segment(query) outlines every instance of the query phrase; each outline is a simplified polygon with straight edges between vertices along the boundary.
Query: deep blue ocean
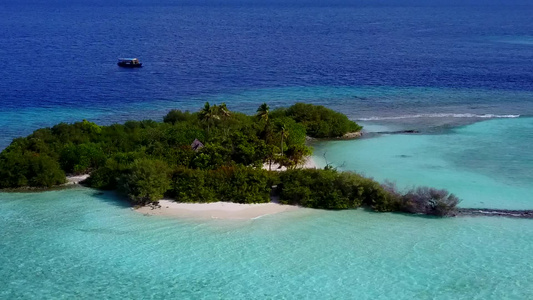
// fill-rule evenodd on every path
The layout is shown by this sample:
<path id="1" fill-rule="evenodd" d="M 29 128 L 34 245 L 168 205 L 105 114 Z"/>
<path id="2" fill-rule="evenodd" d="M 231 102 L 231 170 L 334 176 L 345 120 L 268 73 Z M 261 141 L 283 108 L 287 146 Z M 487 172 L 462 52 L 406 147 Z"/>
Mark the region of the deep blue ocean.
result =
<path id="1" fill-rule="evenodd" d="M 251 113 L 264 101 L 274 108 L 301 101 L 324 105 L 339 110 L 366 127 L 363 140 L 315 142 L 313 159 L 321 166 L 329 163 L 340 170 L 358 171 L 379 181 L 392 180 L 402 189 L 419 184 L 448 189 L 462 199 L 461 206 L 533 210 L 533 0 L 411 0 L 314 1 L 310 0 L 189 0 L 185 1 L 157 0 L 0 0 L 0 150 L 7 146 L 13 138 L 26 135 L 40 127 L 86 119 L 104 124 L 134 119 L 160 119 L 169 109 L 196 110 L 206 101 L 227 103 L 229 109 Z M 344 211 L 299 210 L 247 221 L 173 219 L 140 215 L 113 194 L 78 188 L 40 193 L 0 193 L 0 299 L 450 299 L 530 299 L 533 294 L 533 234 L 531 220 L 473 217 L 436 219 L 396 214 L 378 214 L 362 210 Z M 138 57 L 145 66 L 140 69 L 121 69 L 116 64 L 118 57 Z M 418 129 L 418 134 L 382 134 L 405 129 Z"/>
<path id="2" fill-rule="evenodd" d="M 0 147 L 5 147 L 13 137 L 27 134 L 37 128 L 63 121 L 76 121 L 84 118 L 104 123 L 134 119 L 159 118 L 170 108 L 197 110 L 205 101 L 226 101 L 230 109 L 253 112 L 260 102 L 267 100 L 273 107 L 303 101 L 325 104 L 356 118 L 434 113 L 512 114 L 533 115 L 533 3 L 529 1 L 322 1 L 299 0 L 283 1 L 86 1 L 2 0 L 0 4 L 0 56 L 2 60 L 0 71 Z M 116 66 L 117 57 L 138 57 L 144 64 L 143 69 L 127 70 Z"/>

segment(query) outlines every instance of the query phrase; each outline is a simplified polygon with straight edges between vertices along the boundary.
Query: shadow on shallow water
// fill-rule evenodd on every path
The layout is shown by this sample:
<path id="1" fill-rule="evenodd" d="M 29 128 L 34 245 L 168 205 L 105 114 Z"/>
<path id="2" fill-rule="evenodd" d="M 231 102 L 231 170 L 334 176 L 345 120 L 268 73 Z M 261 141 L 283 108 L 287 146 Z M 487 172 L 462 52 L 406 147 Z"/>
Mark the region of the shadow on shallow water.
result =
<path id="1" fill-rule="evenodd" d="M 117 192 L 113 191 L 108 191 L 92 190 L 91 196 L 98 199 L 103 202 L 121 208 L 131 208 L 133 207 L 131 203 L 123 196 Z M 90 189 L 92 188 L 88 188 L 86 189 Z"/>

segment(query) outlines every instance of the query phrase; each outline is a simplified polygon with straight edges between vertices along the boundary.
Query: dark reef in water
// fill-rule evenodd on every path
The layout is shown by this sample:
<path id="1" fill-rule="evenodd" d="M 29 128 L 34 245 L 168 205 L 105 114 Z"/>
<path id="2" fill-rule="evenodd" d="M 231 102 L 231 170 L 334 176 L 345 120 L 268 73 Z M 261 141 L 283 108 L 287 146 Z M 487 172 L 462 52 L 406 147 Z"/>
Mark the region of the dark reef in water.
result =
<path id="1" fill-rule="evenodd" d="M 378 134 L 416 134 L 421 132 L 418 130 L 401 130 L 399 131 L 389 131 L 375 132 Z"/>
<path id="2" fill-rule="evenodd" d="M 533 210 L 512 210 L 500 209 L 478 208 L 458 208 L 454 216 L 493 216 L 513 218 L 533 219 Z"/>

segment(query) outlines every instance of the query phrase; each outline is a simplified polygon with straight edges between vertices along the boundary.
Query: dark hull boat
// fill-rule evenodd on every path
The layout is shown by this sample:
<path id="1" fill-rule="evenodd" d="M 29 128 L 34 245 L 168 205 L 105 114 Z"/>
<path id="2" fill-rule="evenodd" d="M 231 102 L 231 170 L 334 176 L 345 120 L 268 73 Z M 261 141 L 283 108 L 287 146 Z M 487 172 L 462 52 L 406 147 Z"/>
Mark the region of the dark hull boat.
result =
<path id="1" fill-rule="evenodd" d="M 136 58 L 119 58 L 117 65 L 121 67 L 128 68 L 138 68 L 142 67 L 142 63 Z"/>

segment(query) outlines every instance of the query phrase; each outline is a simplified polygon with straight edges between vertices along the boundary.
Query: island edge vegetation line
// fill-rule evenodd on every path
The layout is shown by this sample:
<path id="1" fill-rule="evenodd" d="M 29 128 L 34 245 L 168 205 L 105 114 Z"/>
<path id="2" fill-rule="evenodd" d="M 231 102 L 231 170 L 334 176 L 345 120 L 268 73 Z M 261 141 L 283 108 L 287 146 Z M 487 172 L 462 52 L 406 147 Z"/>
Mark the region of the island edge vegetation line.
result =
<path id="1" fill-rule="evenodd" d="M 426 187 L 414 188 L 402 193 L 392 184 L 380 184 L 373 180 L 351 172 L 340 172 L 328 166 L 324 169 L 302 169 L 298 168 L 313 151 L 306 143 L 306 136 L 316 138 L 334 138 L 359 131 L 363 128 L 342 114 L 325 107 L 302 103 L 297 103 L 290 107 L 271 110 L 266 103 L 262 104 L 252 116 L 230 111 L 225 104 L 213 105 L 208 103 L 198 112 L 172 110 L 165 116 L 163 122 L 148 120 L 101 126 L 86 120 L 72 124 L 61 123 L 50 128 L 38 129 L 25 138 L 16 138 L 0 155 L 0 189 L 10 189 L 28 187 L 51 187 L 65 182 L 65 174 L 90 174 L 87 184 L 92 188 L 122 191 L 134 204 L 145 205 L 166 197 L 182 202 L 207 202 L 222 201 L 242 203 L 269 203 L 272 194 L 278 194 L 281 203 L 321 209 L 348 209 L 366 206 L 380 212 L 397 211 L 445 216 L 453 212 L 460 199 L 446 191 Z M 280 172 L 270 171 L 273 165 L 286 167 L 288 171 Z M 194 140 L 201 141 L 201 146 L 190 147 Z"/>

